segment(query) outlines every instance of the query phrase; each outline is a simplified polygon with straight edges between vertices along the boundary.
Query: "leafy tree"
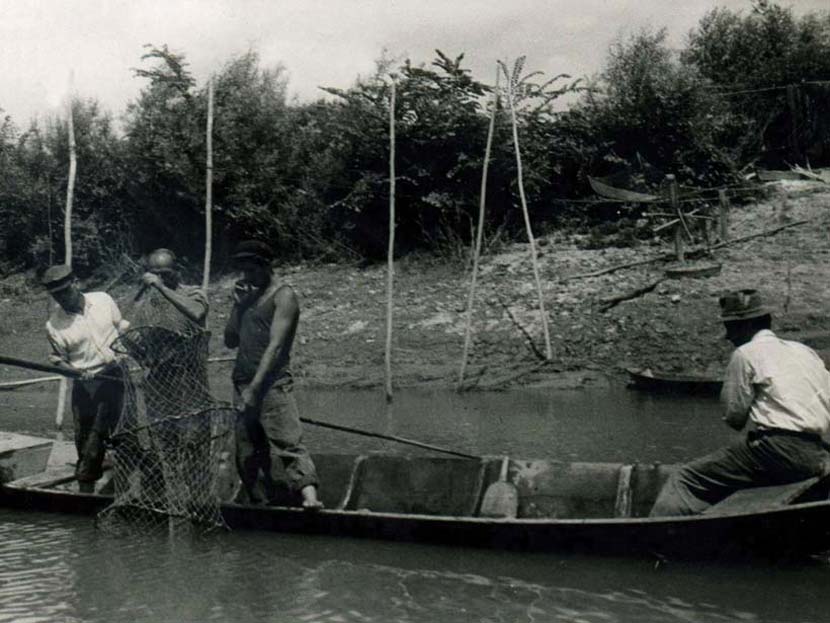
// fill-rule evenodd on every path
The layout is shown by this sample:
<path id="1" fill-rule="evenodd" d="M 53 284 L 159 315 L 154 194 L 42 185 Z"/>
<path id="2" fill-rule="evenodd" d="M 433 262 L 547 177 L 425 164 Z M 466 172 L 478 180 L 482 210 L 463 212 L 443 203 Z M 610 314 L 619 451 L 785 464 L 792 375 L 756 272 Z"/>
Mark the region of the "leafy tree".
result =
<path id="1" fill-rule="evenodd" d="M 675 173 L 688 183 L 711 186 L 727 180 L 735 168 L 733 156 L 721 146 L 727 145 L 732 121 L 729 111 L 720 97 L 710 90 L 705 89 L 703 79 L 695 68 L 680 63 L 667 46 L 665 30 L 645 31 L 611 46 L 606 68 L 579 105 L 577 118 L 587 123 L 603 146 L 595 153 L 599 158 L 594 163 L 594 171 L 604 173 L 622 168 L 650 172 L 653 182 L 657 182 L 666 173 Z"/>
<path id="2" fill-rule="evenodd" d="M 697 68 L 703 77 L 720 90 L 729 94 L 730 114 L 741 119 L 746 128 L 742 142 L 742 158 L 747 160 L 762 157 L 770 164 L 780 164 L 782 159 L 791 159 L 793 155 L 787 152 L 788 138 L 793 122 L 785 88 L 789 85 L 799 85 L 794 103 L 803 122 L 798 129 L 800 142 L 819 159 L 830 160 L 830 124 L 826 121 L 830 113 L 830 87 L 812 82 L 830 80 L 830 12 L 808 14 L 800 18 L 795 17 L 791 8 L 785 8 L 765 0 L 756 0 L 747 14 L 720 8 L 709 12 L 692 32 L 683 57 L 685 62 Z"/>

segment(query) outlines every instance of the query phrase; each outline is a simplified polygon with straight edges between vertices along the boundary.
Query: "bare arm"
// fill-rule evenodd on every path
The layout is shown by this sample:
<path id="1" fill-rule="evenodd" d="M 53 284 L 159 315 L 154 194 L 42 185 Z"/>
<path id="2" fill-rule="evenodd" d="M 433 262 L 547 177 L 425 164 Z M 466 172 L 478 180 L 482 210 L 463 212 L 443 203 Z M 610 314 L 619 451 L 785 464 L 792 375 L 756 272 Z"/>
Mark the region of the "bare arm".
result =
<path id="1" fill-rule="evenodd" d="M 167 287 L 159 277 L 151 273 L 146 273 L 143 278 L 144 283 L 157 289 L 175 308 L 189 319 L 195 323 L 202 324 L 207 314 L 207 302 L 200 297 L 196 298 L 190 297 L 178 291 Z"/>
<path id="2" fill-rule="evenodd" d="M 296 296 L 290 287 L 283 286 L 274 294 L 275 306 L 274 314 L 271 324 L 268 345 L 260 361 L 255 375 L 248 388 L 254 396 L 258 396 L 264 382 L 273 368 L 280 355 L 293 328 L 296 324 L 299 313 L 299 306 Z"/>

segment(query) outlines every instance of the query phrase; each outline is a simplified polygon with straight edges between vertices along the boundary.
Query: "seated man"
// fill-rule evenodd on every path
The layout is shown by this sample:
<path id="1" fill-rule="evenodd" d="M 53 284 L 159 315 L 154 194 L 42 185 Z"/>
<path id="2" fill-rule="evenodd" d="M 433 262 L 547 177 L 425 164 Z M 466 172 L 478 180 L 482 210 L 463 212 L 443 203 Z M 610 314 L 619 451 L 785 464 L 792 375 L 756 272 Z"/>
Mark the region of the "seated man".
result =
<path id="1" fill-rule="evenodd" d="M 75 440 L 78 457 L 76 473 L 80 491 L 90 493 L 94 491 L 94 484 L 101 476 L 106 442 L 120 414 L 124 389 L 122 372 L 111 347 L 115 339 L 129 327 L 129 323 L 124 320 L 114 300 L 105 292 L 82 293 L 77 287 L 71 268 L 65 264 L 47 268 L 42 277 L 42 283 L 57 303 L 46 324 L 47 335 L 53 350 L 50 362 L 73 372 L 82 372 L 81 376 L 73 382 L 71 402 L 74 422 Z"/>
<path id="2" fill-rule="evenodd" d="M 830 375 L 816 353 L 802 344 L 778 338 L 771 330 L 771 314 L 763 305 L 756 290 L 742 290 L 721 297 L 720 304 L 727 338 L 736 348 L 727 367 L 721 398 L 725 411 L 724 420 L 733 429 L 741 431 L 749 420 L 754 427 L 741 441 L 685 465 L 672 474 L 661 491 L 651 511 L 651 516 L 686 515 L 698 514 L 740 489 L 790 483 L 830 473 L 830 456 L 821 439 L 830 427 Z"/>

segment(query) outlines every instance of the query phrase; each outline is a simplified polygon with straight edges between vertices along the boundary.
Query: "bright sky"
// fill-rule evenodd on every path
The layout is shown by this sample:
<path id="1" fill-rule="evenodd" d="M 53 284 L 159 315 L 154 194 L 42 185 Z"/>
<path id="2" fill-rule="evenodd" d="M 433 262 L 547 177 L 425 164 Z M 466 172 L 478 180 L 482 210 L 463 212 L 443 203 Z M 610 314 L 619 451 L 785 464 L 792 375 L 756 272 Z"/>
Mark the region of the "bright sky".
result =
<path id="1" fill-rule="evenodd" d="M 81 96 L 97 98 L 105 108 L 118 115 L 144 84 L 130 69 L 139 65 L 144 43 L 163 44 L 186 55 L 199 82 L 231 57 L 253 47 L 260 52 L 264 65 L 283 63 L 289 71 L 289 92 L 303 100 L 321 96 L 318 86 L 348 87 L 359 74 L 370 74 L 384 47 L 394 56 L 408 55 L 414 62 L 431 62 L 435 47 L 452 56 L 465 52 L 467 65 L 479 80 L 492 81 L 495 61 L 527 54 L 526 68 L 552 74 L 567 72 L 575 77 L 599 71 L 610 43 L 645 26 L 667 26 L 672 44 L 680 48 L 688 32 L 707 11 L 717 6 L 749 11 L 749 0 L 514 0 L 0 0 L 0 106 L 22 127 L 30 118 L 56 112 L 67 93 L 70 71 L 74 71 L 75 90 Z M 827 0 L 793 0 L 787 4 L 798 13 L 828 9 Z"/>

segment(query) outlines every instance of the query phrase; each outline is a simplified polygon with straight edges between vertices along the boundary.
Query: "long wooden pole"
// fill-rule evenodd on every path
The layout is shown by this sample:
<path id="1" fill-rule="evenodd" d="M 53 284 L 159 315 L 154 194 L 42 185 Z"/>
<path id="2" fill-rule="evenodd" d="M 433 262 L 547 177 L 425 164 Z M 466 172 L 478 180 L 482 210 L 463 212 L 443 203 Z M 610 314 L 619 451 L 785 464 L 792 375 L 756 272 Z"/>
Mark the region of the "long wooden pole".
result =
<path id="1" fill-rule="evenodd" d="M 206 133 L 206 176 L 205 199 L 205 246 L 202 288 L 204 296 L 208 296 L 212 250 L 212 194 L 213 172 L 213 145 L 212 141 L 214 108 L 214 84 L 212 76 L 208 82 L 207 124 Z"/>
<path id="2" fill-rule="evenodd" d="M 551 360 L 553 355 L 549 332 L 547 315 L 544 303 L 544 296 L 541 283 L 535 240 L 532 230 L 523 183 L 523 173 L 518 131 L 518 126 L 514 100 L 513 80 L 510 80 L 508 75 L 508 98 L 510 106 L 514 146 L 517 166 L 518 184 L 523 213 L 531 254 L 531 259 L 535 283 L 539 299 L 539 308 L 545 342 L 545 352 L 547 360 Z"/>
<path id="3" fill-rule="evenodd" d="M 73 74 L 70 72 L 70 81 L 68 111 L 68 135 L 69 157 L 70 161 L 64 220 L 64 228 L 65 264 L 71 267 L 73 254 L 71 228 L 75 181 L 77 173 L 77 160 L 74 127 L 73 102 Z M 58 402 L 55 417 L 55 425 L 57 429 L 61 429 L 63 423 L 68 387 L 67 378 L 61 378 L 58 391 Z"/>
<path id="4" fill-rule="evenodd" d="M 497 65 L 495 86 L 493 92 L 492 107 L 487 136 L 481 182 L 478 221 L 473 257 L 472 273 L 469 292 L 468 292 L 464 342 L 457 389 L 459 392 L 463 387 L 464 379 L 469 352 L 473 312 L 478 269 L 483 237 L 486 200 L 487 180 L 493 135 L 498 104 L 499 79 L 500 73 Z"/>
<path id="5" fill-rule="evenodd" d="M 390 137 L 389 184 L 389 227 L 387 265 L 387 304 L 386 325 L 385 372 L 386 398 L 387 402 L 392 402 L 391 354 L 393 329 L 392 330 L 393 312 L 394 262 L 395 216 L 395 114 L 396 94 L 395 83 L 392 79 L 390 90 L 389 133 Z"/>
<path id="6" fill-rule="evenodd" d="M 419 441 L 397 436 L 383 434 L 321 421 L 303 417 L 300 417 L 301 422 L 315 426 L 341 431 L 364 436 L 387 440 L 460 457 L 471 459 L 480 459 L 481 457 L 442 447 L 424 443 Z"/>

